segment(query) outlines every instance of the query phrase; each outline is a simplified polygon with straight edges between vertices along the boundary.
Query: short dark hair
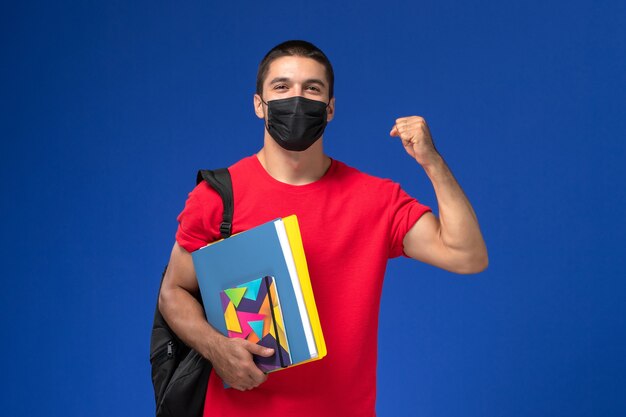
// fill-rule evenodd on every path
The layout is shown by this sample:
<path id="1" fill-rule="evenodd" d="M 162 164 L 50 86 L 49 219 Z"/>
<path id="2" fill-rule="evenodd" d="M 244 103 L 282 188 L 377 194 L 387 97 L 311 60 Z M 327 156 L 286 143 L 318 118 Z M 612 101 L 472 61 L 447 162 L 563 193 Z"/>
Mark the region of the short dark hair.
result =
<path id="1" fill-rule="evenodd" d="M 316 46 L 309 42 L 301 40 L 289 40 L 278 45 L 271 49 L 265 56 L 259 65 L 256 82 L 256 93 L 262 96 L 263 88 L 263 84 L 268 73 L 270 64 L 278 58 L 286 56 L 299 56 L 313 59 L 320 63 L 325 67 L 326 75 L 329 85 L 329 98 L 332 98 L 334 94 L 334 72 L 331 63 L 325 54 Z"/>

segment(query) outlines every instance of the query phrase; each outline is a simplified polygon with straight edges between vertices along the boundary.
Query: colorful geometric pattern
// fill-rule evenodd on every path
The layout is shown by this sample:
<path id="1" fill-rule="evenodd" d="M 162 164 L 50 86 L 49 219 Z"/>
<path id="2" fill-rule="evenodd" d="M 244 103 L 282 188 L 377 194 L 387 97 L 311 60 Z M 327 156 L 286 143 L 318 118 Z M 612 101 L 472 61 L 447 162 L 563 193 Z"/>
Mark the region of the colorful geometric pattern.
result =
<path id="1" fill-rule="evenodd" d="M 273 276 L 267 276 L 240 285 L 233 288 L 226 289 L 220 293 L 221 302 L 229 337 L 243 338 L 249 341 L 275 350 L 275 354 L 268 358 L 254 355 L 254 361 L 262 371 L 269 372 L 278 368 L 284 368 L 292 364 L 287 341 L 280 304 Z"/>

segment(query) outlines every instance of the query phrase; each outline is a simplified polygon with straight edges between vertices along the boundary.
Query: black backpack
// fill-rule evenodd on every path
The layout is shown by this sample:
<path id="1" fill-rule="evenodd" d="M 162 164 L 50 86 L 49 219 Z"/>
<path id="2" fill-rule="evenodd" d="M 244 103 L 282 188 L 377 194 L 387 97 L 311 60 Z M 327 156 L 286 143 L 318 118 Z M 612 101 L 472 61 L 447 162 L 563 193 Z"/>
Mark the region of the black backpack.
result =
<path id="1" fill-rule="evenodd" d="M 201 417 L 203 412 L 205 396 L 212 367 L 211 363 L 194 350 L 187 346 L 179 339 L 168 325 L 159 311 L 157 297 L 157 302 L 150 342 L 150 358 L 156 405 L 156 417 Z M 205 181 L 219 193 L 223 202 L 223 220 L 220 226 L 220 232 L 223 238 L 227 238 L 231 235 L 233 212 L 234 207 L 231 177 L 228 169 L 219 169 L 214 171 L 202 170 L 198 172 L 196 184 Z M 167 265 L 161 277 L 161 285 L 167 269 Z"/>

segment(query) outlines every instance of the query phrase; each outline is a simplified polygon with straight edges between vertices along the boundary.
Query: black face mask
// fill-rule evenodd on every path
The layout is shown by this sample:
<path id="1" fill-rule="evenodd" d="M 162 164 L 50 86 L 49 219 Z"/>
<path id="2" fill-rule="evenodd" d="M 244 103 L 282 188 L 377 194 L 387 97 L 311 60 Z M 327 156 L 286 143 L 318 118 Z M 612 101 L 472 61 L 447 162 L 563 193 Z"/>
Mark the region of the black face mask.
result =
<path id="1" fill-rule="evenodd" d="M 296 96 L 284 99 L 272 100 L 267 103 L 263 102 L 268 106 L 268 111 L 267 130 L 275 141 L 282 147 L 287 150 L 294 151 L 303 151 L 307 149 L 317 141 L 322 135 L 325 129 L 327 122 L 327 104 L 323 102 L 309 99 L 299 96 Z"/>

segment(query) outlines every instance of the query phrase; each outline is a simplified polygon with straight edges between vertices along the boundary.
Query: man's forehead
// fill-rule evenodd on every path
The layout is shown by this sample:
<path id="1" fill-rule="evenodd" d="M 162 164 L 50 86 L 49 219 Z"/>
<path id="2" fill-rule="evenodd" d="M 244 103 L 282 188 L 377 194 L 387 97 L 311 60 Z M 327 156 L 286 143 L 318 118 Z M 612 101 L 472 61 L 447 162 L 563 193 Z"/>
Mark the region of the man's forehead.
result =
<path id="1" fill-rule="evenodd" d="M 322 81 L 323 84 L 327 84 L 326 70 L 323 64 L 311 58 L 296 56 L 286 56 L 275 59 L 270 64 L 265 82 L 270 83 L 278 81 L 300 81 L 308 79 Z"/>

